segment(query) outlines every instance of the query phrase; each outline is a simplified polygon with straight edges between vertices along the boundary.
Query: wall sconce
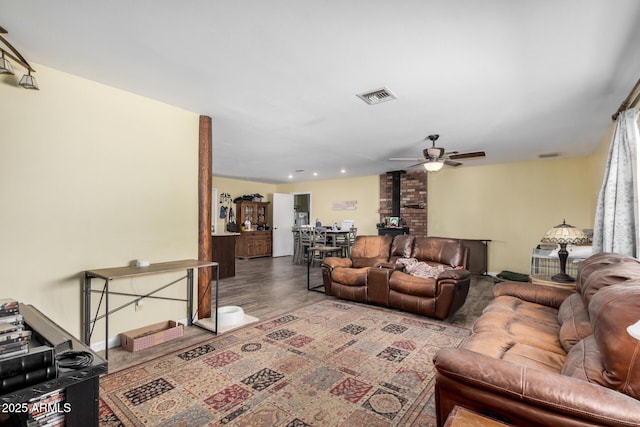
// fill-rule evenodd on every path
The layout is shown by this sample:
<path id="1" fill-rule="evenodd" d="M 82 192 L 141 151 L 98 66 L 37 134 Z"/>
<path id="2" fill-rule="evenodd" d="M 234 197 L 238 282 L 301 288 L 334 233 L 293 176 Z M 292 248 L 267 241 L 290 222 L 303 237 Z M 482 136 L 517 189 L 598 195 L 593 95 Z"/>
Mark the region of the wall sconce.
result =
<path id="1" fill-rule="evenodd" d="M 18 84 L 25 89 L 39 90 L 39 88 L 35 78 L 30 74 L 35 71 L 27 61 L 2 35 L 8 33 L 4 28 L 0 27 L 0 41 L 5 47 L 0 46 L 0 75 L 15 75 L 12 65 L 7 58 L 9 58 L 27 70 L 27 74 L 23 75 Z"/>

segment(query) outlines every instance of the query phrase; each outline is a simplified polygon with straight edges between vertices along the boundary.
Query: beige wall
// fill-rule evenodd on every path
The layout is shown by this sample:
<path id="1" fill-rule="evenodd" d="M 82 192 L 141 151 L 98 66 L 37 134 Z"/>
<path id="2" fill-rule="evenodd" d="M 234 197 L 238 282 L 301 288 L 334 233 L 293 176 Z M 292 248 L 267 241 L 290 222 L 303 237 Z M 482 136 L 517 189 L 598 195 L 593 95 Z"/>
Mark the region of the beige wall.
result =
<path id="1" fill-rule="evenodd" d="M 339 225 L 344 219 L 353 219 L 359 234 L 377 234 L 376 224 L 378 220 L 379 200 L 379 176 L 370 176 L 332 180 L 310 181 L 296 183 L 276 184 L 268 184 L 251 181 L 220 177 L 213 175 L 213 187 L 218 189 L 218 194 L 225 193 L 231 194 L 232 199 L 245 194 L 259 193 L 265 197 L 264 201 L 273 201 L 273 193 L 311 193 L 311 220 L 319 219 L 324 225 L 329 225 L 336 221 Z M 333 210 L 334 201 L 356 201 L 356 210 Z M 222 230 L 224 221 L 218 218 L 218 229 Z M 219 205 L 215 212 L 219 212 Z"/>
<path id="2" fill-rule="evenodd" d="M 362 177 L 332 180 L 312 181 L 297 183 L 281 184 L 277 185 L 277 192 L 284 193 L 311 193 L 311 223 L 319 218 L 323 225 L 330 225 L 335 222 L 339 225 L 346 219 L 354 220 L 354 224 L 358 229 L 358 234 L 377 234 L 376 224 L 379 220 L 379 177 L 375 175 Z M 341 201 L 356 201 L 356 210 L 333 210 L 333 203 Z"/>
<path id="3" fill-rule="evenodd" d="M 215 176 L 215 170 L 212 180 L 212 187 L 218 191 L 218 200 L 215 201 L 213 211 L 214 218 L 217 223 L 217 232 L 220 233 L 224 231 L 225 221 L 219 218 L 219 213 L 220 205 L 219 201 L 221 193 L 226 193 L 230 194 L 232 200 L 240 196 L 257 193 L 263 196 L 263 201 L 267 201 L 272 202 L 273 198 L 273 193 L 276 192 L 276 184 L 263 183 L 252 181 L 235 179 Z M 269 209 L 269 222 L 271 225 L 271 216 L 272 208 L 270 204 Z M 237 218 L 237 214 L 235 205 L 232 201 L 232 207 Z M 213 151 L 215 157 L 215 139 Z"/>
<path id="4" fill-rule="evenodd" d="M 495 273 L 505 270 L 528 273 L 531 251 L 538 243 L 547 230 L 563 221 L 580 228 L 593 228 L 591 180 L 588 157 L 577 158 L 544 160 L 508 164 L 447 169 L 429 176 L 428 191 L 429 234 L 465 238 L 490 239 L 489 250 L 489 271 Z"/>
<path id="5" fill-rule="evenodd" d="M 82 272 L 88 269 L 122 266 L 137 258 L 144 258 L 154 262 L 197 258 L 197 225 L 198 115 L 190 112 L 35 64 L 41 91 L 28 91 L 7 83 L 12 78 L 4 76 L 0 82 L 0 112 L 2 135 L 0 146 L 0 226 L 2 230 L 0 241 L 0 297 L 11 297 L 33 305 L 77 337 L 81 336 L 81 294 Z M 155 302 L 147 304 L 137 313 L 132 306 L 110 317 L 112 338 L 119 332 L 163 320 L 185 318 L 185 303 Z M 165 277 L 156 276 L 148 281 L 122 279 L 111 287 L 124 292 L 144 292 L 154 284 L 169 282 L 172 276 Z M 186 293 L 183 285 L 167 294 L 183 297 Z M 101 324 L 96 329 L 94 342 L 105 338 Z M 120 304 L 123 299 L 113 298 L 110 302 L 112 308 Z"/>

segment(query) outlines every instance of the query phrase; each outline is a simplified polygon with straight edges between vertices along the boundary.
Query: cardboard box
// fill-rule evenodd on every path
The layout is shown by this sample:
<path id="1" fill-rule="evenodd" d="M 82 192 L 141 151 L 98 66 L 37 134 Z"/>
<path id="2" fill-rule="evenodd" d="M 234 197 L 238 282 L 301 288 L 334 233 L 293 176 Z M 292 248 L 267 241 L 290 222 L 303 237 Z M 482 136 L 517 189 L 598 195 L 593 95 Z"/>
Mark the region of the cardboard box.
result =
<path id="1" fill-rule="evenodd" d="M 125 332 L 120 334 L 122 347 L 129 351 L 139 351 L 183 336 L 184 325 L 173 321 L 166 321 Z"/>

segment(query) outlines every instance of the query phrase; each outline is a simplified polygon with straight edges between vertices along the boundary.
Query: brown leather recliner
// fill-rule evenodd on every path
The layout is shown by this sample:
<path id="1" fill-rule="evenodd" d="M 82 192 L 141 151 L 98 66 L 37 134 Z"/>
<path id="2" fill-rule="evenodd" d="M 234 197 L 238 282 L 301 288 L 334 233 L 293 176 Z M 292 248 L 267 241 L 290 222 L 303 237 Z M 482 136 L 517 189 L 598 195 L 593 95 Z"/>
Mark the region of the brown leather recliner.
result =
<path id="1" fill-rule="evenodd" d="M 438 426 L 442 426 L 456 404 L 519 426 L 640 426 L 640 342 L 629 335 L 625 329 L 640 318 L 640 263 L 637 259 L 616 254 L 596 254 L 584 261 L 578 272 L 575 292 L 567 289 L 523 283 L 507 282 L 496 285 L 493 300 L 474 324 L 473 333 L 460 348 L 441 349 L 434 357 L 436 372 L 435 399 Z"/>
<path id="2" fill-rule="evenodd" d="M 389 279 L 389 306 L 439 319 L 445 319 L 452 315 L 464 304 L 469 290 L 470 280 L 470 273 L 465 269 L 467 261 L 467 249 L 460 240 L 435 237 L 416 237 L 410 257 L 434 267 L 440 265 L 450 267 L 434 278 L 426 278 L 412 275 L 400 270 L 393 272 Z"/>
<path id="3" fill-rule="evenodd" d="M 434 237 L 416 237 L 405 235 L 393 236 L 358 236 L 354 244 L 351 258 L 326 258 L 322 266 L 324 287 L 327 294 L 345 299 L 392 307 L 445 320 L 464 304 L 469 288 L 470 274 L 466 269 L 467 249 L 460 240 Z M 402 271 L 402 266 L 395 263 L 400 258 L 413 258 L 433 266 L 442 266 L 448 268 L 436 277 L 425 278 L 411 275 Z"/>
<path id="4" fill-rule="evenodd" d="M 393 241 L 393 236 L 363 236 L 356 236 L 351 252 L 351 258 L 343 258 L 333 257 L 325 258 L 322 265 L 325 294 L 359 302 L 367 302 L 367 275 L 371 267 L 389 260 L 390 248 Z"/>

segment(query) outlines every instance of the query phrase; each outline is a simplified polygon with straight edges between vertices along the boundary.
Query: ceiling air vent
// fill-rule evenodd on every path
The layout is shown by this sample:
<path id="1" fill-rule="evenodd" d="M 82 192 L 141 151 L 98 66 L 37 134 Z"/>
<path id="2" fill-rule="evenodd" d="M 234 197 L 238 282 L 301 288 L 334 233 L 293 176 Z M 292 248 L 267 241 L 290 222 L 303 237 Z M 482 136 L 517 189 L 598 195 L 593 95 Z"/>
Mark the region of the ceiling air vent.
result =
<path id="1" fill-rule="evenodd" d="M 397 97 L 392 91 L 385 87 L 375 90 L 357 94 L 357 96 L 369 105 L 373 105 L 392 100 L 397 99 Z"/>

